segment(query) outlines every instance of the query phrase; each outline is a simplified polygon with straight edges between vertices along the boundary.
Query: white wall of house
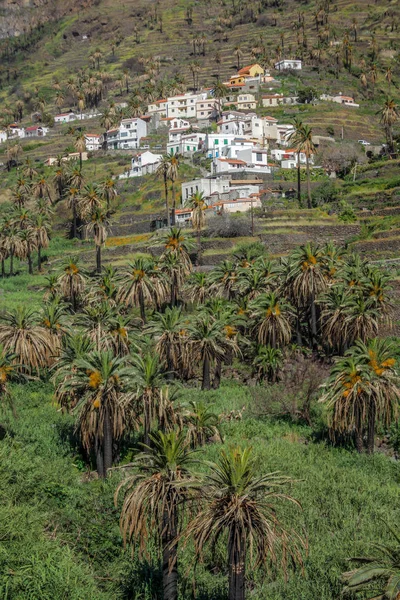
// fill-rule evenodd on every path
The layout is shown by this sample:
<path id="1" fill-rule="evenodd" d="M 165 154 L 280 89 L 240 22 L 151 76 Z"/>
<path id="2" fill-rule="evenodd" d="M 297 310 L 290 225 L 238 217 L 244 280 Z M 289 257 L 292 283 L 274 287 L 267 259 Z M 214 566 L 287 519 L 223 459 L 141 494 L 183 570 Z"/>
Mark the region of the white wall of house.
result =
<path id="1" fill-rule="evenodd" d="M 239 110 L 255 110 L 257 105 L 256 99 L 255 99 L 254 95 L 253 95 L 249 93 L 245 94 L 239 94 L 237 98 L 237 106 Z"/>
<path id="2" fill-rule="evenodd" d="M 55 123 L 65 123 L 69 122 L 74 121 L 78 118 L 76 114 L 72 112 L 68 112 L 70 113 L 61 113 L 57 115 L 55 115 L 54 119 Z"/>
<path id="3" fill-rule="evenodd" d="M 275 69 L 280 70 L 301 70 L 302 68 L 302 61 L 300 60 L 293 60 L 285 59 L 275 63 Z"/>
<path id="4" fill-rule="evenodd" d="M 194 193 L 198 192 L 203 193 L 206 198 L 210 196 L 214 193 L 222 193 L 229 192 L 230 188 L 230 184 L 229 179 L 215 178 L 202 178 L 182 183 L 182 199 L 185 203 Z"/>
<path id="5" fill-rule="evenodd" d="M 131 119 L 123 119 L 120 124 L 119 129 L 111 130 L 107 133 L 107 147 L 110 149 L 135 149 L 139 148 L 141 138 L 146 137 L 147 133 L 147 126 L 146 122 L 139 118 L 135 118 Z"/>
<path id="6" fill-rule="evenodd" d="M 241 212 L 246 212 L 250 210 L 256 208 L 261 208 L 262 204 L 259 197 L 254 197 L 253 199 L 249 198 L 240 198 L 236 200 L 227 200 L 216 203 L 214 207 L 216 212 L 226 212 L 230 213 Z"/>
<path id="7" fill-rule="evenodd" d="M 280 106 L 283 105 L 293 105 L 297 104 L 297 97 L 289 96 L 284 96 L 280 94 L 272 94 L 270 95 L 266 95 L 262 96 L 262 105 L 267 108 Z"/>
<path id="8" fill-rule="evenodd" d="M 217 134 L 212 133 L 206 135 L 205 146 L 207 154 L 207 157 L 212 158 L 221 156 L 223 147 L 231 145 L 236 136 L 233 134 Z"/>
<path id="9" fill-rule="evenodd" d="M 90 134 L 86 134 L 85 137 L 86 146 L 86 150 L 91 151 L 98 151 L 101 147 L 100 139 L 101 135 Z"/>

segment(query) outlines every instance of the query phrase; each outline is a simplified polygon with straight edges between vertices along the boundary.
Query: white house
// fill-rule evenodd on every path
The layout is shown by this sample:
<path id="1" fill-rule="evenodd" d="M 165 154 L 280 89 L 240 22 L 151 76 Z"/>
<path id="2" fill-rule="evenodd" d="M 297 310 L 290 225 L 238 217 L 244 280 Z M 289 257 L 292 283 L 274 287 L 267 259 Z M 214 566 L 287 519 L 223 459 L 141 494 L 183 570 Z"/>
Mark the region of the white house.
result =
<path id="1" fill-rule="evenodd" d="M 101 148 L 101 144 L 100 140 L 101 136 L 97 134 L 87 133 L 85 136 L 86 150 L 89 151 L 96 151 L 100 149 Z"/>
<path id="2" fill-rule="evenodd" d="M 0 130 L 0 143 L 3 143 L 7 141 L 7 132 L 2 130 Z"/>
<path id="3" fill-rule="evenodd" d="M 249 93 L 245 94 L 239 94 L 237 98 L 237 108 L 240 110 L 255 110 L 257 106 L 257 103 L 254 95 Z"/>
<path id="4" fill-rule="evenodd" d="M 293 60 L 285 59 L 275 63 L 275 69 L 280 71 L 283 70 L 301 70 L 302 68 L 302 61 L 300 60 Z"/>
<path id="5" fill-rule="evenodd" d="M 203 99 L 197 100 L 196 105 L 196 116 L 197 120 L 207 120 L 211 117 L 215 115 L 218 109 L 218 102 L 214 99 Z"/>
<path id="6" fill-rule="evenodd" d="M 173 154 L 190 155 L 198 151 L 202 150 L 205 146 L 205 142 L 206 134 L 202 133 L 193 132 L 180 136 L 179 140 L 173 141 L 167 143 L 167 154 Z"/>
<path id="7" fill-rule="evenodd" d="M 55 123 L 66 123 L 77 120 L 78 118 L 76 114 L 71 111 L 67 113 L 61 113 L 57 115 L 54 116 L 54 119 Z"/>
<path id="8" fill-rule="evenodd" d="M 152 115 L 157 114 L 161 117 L 166 117 L 167 115 L 167 99 L 160 99 L 148 105 L 147 112 L 148 114 Z"/>
<path id="9" fill-rule="evenodd" d="M 16 124 L 11 124 L 9 127 L 9 133 L 8 135 L 9 139 L 22 138 L 20 139 L 25 138 L 25 129 Z"/>
<path id="10" fill-rule="evenodd" d="M 146 151 L 136 155 L 132 159 L 131 166 L 131 170 L 119 176 L 120 179 L 135 177 L 139 177 L 148 174 L 154 173 L 162 159 L 162 155 L 158 154 L 155 154 L 150 151 Z"/>
<path id="11" fill-rule="evenodd" d="M 354 98 L 347 96 L 344 95 L 340 93 L 340 94 L 332 96 L 333 95 L 323 94 L 320 96 L 320 100 L 330 101 L 333 102 L 347 106 L 355 107 L 359 107 L 360 105 L 356 103 L 355 104 Z"/>
<path id="12" fill-rule="evenodd" d="M 272 158 L 281 163 L 281 168 L 293 168 L 297 167 L 298 155 L 295 149 L 278 148 L 278 149 L 271 150 L 271 154 Z M 306 157 L 304 153 L 300 153 L 300 164 L 306 164 Z M 314 162 L 313 161 L 312 157 L 310 157 L 310 163 Z"/>
<path id="13" fill-rule="evenodd" d="M 224 134 L 213 133 L 209 134 L 206 134 L 205 146 L 208 159 L 221 156 L 223 147 L 230 145 L 236 136 L 233 134 Z"/>
<path id="14" fill-rule="evenodd" d="M 280 106 L 285 105 L 293 105 L 297 104 L 297 97 L 291 97 L 285 96 L 281 94 L 273 94 L 269 95 L 262 95 L 262 103 L 263 107 L 267 107 L 267 108 Z"/>
<path id="15" fill-rule="evenodd" d="M 135 149 L 139 148 L 141 138 L 146 137 L 147 133 L 147 125 L 145 121 L 139 118 L 132 118 L 128 119 L 123 119 L 120 124 L 119 128 L 114 129 L 107 131 L 107 149 Z"/>
<path id="16" fill-rule="evenodd" d="M 37 125 L 36 126 L 32 126 L 25 129 L 25 137 L 42 137 L 46 136 L 50 128 Z"/>
<path id="17" fill-rule="evenodd" d="M 230 180 L 222 178 L 201 178 L 183 183 L 181 187 L 182 191 L 182 201 L 184 202 L 190 198 L 194 193 L 198 192 L 203 194 L 206 199 L 215 193 L 222 194 L 230 191 Z"/>

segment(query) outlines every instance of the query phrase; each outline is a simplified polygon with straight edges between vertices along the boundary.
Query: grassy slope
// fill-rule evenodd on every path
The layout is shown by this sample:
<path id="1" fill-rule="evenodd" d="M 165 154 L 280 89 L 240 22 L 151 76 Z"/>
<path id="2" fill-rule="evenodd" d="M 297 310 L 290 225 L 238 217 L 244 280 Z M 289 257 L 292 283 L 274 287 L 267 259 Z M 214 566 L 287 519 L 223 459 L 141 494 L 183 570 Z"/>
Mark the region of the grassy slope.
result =
<path id="1" fill-rule="evenodd" d="M 32 383 L 26 386 L 14 386 L 13 395 L 18 414 L 17 422 L 3 415 L 2 422 L 7 424 L 13 434 L 0 442 L 0 487 L 1 503 L 0 588 L 3 598 L 7 584 L 10 598 L 25 598 L 29 588 L 30 597 L 50 600 L 95 598 L 101 600 L 137 598 L 149 600 L 157 595 L 157 574 L 152 551 L 150 563 L 131 561 L 130 552 L 124 551 L 118 529 L 118 511 L 113 508 L 113 494 L 119 477 L 116 473 L 107 483 L 87 482 L 81 470 L 79 454 L 71 451 L 72 419 L 58 412 L 52 403 L 51 387 Z M 282 516 L 299 529 L 305 527 L 308 533 L 309 553 L 306 559 L 304 576 L 299 572 L 291 576 L 287 587 L 280 577 L 262 581 L 257 577 L 252 599 L 337 600 L 340 591 L 339 576 L 346 567 L 346 557 L 364 552 L 370 541 L 388 539 L 380 518 L 396 523 L 400 517 L 398 502 L 399 466 L 382 455 L 368 457 L 313 442 L 310 428 L 279 421 L 252 417 L 252 400 L 247 388 L 226 381 L 220 391 L 203 394 L 194 390 L 183 391 L 183 400 L 193 399 L 200 394 L 215 403 L 215 410 L 225 413 L 246 406 L 243 420 L 223 424 L 226 445 L 249 444 L 256 449 L 260 472 L 278 470 L 297 479 L 290 492 L 302 503 L 303 513 L 282 505 Z M 221 545 L 213 562 L 215 568 L 213 574 L 201 565 L 197 570 L 196 583 L 200 599 L 222 600 L 225 586 L 225 549 Z M 182 597 L 191 598 L 191 576 L 185 577 L 184 573 L 191 560 L 191 550 L 187 549 L 181 561 L 182 579 L 187 585 Z M 219 445 L 207 446 L 201 457 L 213 460 L 218 455 Z"/>

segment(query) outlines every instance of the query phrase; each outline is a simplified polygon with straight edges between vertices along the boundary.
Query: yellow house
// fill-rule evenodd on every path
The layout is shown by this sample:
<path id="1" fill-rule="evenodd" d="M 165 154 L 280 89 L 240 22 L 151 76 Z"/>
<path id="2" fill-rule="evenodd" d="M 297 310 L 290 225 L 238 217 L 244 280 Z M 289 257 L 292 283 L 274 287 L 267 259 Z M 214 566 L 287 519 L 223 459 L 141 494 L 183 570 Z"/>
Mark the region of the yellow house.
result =
<path id="1" fill-rule="evenodd" d="M 229 81 L 229 85 L 240 86 L 240 85 L 244 85 L 245 81 L 245 77 L 239 74 L 233 76 L 231 76 Z"/>
<path id="2" fill-rule="evenodd" d="M 264 73 L 264 69 L 258 64 L 251 64 L 253 65 L 246 66 L 241 69 L 238 71 L 238 75 L 244 77 L 244 78 L 249 77 L 255 77 L 259 75 L 263 75 Z"/>

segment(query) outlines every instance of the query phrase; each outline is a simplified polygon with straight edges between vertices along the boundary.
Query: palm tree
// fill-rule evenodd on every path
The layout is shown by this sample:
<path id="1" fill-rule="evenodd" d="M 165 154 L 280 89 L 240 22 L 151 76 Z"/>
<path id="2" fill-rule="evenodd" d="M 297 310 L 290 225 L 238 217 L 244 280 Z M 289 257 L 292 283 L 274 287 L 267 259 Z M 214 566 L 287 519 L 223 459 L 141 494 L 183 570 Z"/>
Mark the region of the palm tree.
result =
<path id="1" fill-rule="evenodd" d="M 198 253 L 198 257 L 200 256 L 201 248 L 201 231 L 205 224 L 205 211 L 207 207 L 203 192 L 195 192 L 190 198 L 187 203 L 187 206 L 191 208 L 192 212 L 192 224 L 196 232 L 197 238 Z"/>
<path id="2" fill-rule="evenodd" d="M 99 185 L 98 187 L 101 198 L 106 201 L 107 210 L 109 211 L 113 200 L 117 197 L 118 194 L 116 188 L 114 179 L 110 177 L 106 177 Z"/>
<path id="3" fill-rule="evenodd" d="M 318 296 L 326 290 L 327 286 L 327 280 L 325 274 L 325 264 L 326 260 L 323 250 L 313 243 L 309 243 L 296 249 L 290 256 L 288 280 L 287 283 L 290 290 L 289 295 L 297 307 L 310 309 L 310 319 L 312 344 L 316 349 L 317 341 L 317 318 L 316 301 Z"/>
<path id="4" fill-rule="evenodd" d="M 142 415 L 143 431 L 143 436 L 144 444 L 148 446 L 150 443 L 150 434 L 153 424 L 160 418 L 160 409 L 162 402 L 162 394 L 164 383 L 164 378 L 162 366 L 160 362 L 160 357 L 154 352 L 148 352 L 144 356 L 136 355 L 132 358 L 132 386 L 136 388 L 135 395 L 136 401 L 138 405 L 137 413 Z"/>
<path id="5" fill-rule="evenodd" d="M 373 453 L 376 426 L 376 422 L 380 422 L 388 429 L 392 422 L 397 420 L 398 414 L 400 395 L 399 383 L 400 383 L 399 375 L 396 369 L 396 349 L 393 343 L 388 339 L 373 338 L 366 345 L 358 339 L 351 354 L 359 361 L 363 361 L 369 369 L 368 417 L 367 440 L 367 450 L 369 454 Z"/>
<path id="6" fill-rule="evenodd" d="M 231 260 L 224 260 L 212 271 L 210 277 L 211 285 L 211 289 L 215 291 L 220 297 L 225 297 L 229 300 L 233 300 L 234 298 L 238 283 L 238 273 L 236 265 Z"/>
<path id="7" fill-rule="evenodd" d="M 41 175 L 39 178 L 32 182 L 32 192 L 37 198 L 42 199 L 47 197 L 50 203 L 52 202 L 51 198 L 50 187 L 46 179 Z"/>
<path id="8" fill-rule="evenodd" d="M 343 590 L 344 595 L 361 593 L 363 598 L 368 598 L 368 600 L 395 600 L 399 597 L 400 589 L 400 536 L 395 530 L 386 525 L 386 526 L 394 539 L 394 543 L 383 543 L 381 542 L 372 544 L 372 551 L 368 556 L 353 558 L 349 560 L 361 563 L 361 566 L 343 574 L 343 580 L 346 585 Z"/>
<path id="9" fill-rule="evenodd" d="M 67 200 L 68 206 L 72 211 L 72 226 L 71 235 L 72 239 L 77 238 L 78 216 L 79 196 L 79 188 L 70 186 L 67 193 Z"/>
<path id="10" fill-rule="evenodd" d="M 292 122 L 294 129 L 288 136 L 288 142 L 293 142 L 297 147 L 302 135 L 302 130 L 304 126 L 300 116 L 295 116 Z M 299 203 L 299 207 L 301 204 L 301 171 L 300 154 L 300 150 L 298 146 L 297 153 L 297 199 Z"/>
<path id="11" fill-rule="evenodd" d="M 85 273 L 79 265 L 78 257 L 70 257 L 63 266 L 62 271 L 59 277 L 59 281 L 60 291 L 63 297 L 71 303 L 73 311 L 76 312 L 78 301 L 84 290 L 86 282 Z"/>
<path id="12" fill-rule="evenodd" d="M 15 361 L 19 372 L 29 374 L 35 373 L 38 375 L 42 369 L 48 365 L 48 358 L 52 351 L 51 342 L 48 333 L 45 328 L 38 323 L 38 314 L 26 307 L 18 306 L 15 309 L 0 316 L 0 343 L 6 352 L 9 352 L 15 355 Z"/>
<path id="13" fill-rule="evenodd" d="M 253 302 L 250 306 L 252 310 L 252 317 L 256 323 L 255 328 L 257 332 L 257 340 L 260 345 L 270 345 L 274 348 L 288 344 L 291 338 L 291 334 L 292 330 L 291 325 L 292 311 L 290 305 L 286 302 L 284 298 L 279 299 L 276 293 L 272 292 L 267 294 L 260 294 Z"/>
<path id="14" fill-rule="evenodd" d="M 101 198 L 98 187 L 94 183 L 89 183 L 81 190 L 78 204 L 80 216 L 84 219 L 89 218 L 92 213 L 97 209 L 101 209 Z"/>
<path id="15" fill-rule="evenodd" d="M 197 304 L 203 304 L 208 297 L 210 292 L 210 279 L 207 273 L 198 271 L 197 271 L 190 274 L 185 287 L 186 297 L 188 301 Z"/>
<path id="16" fill-rule="evenodd" d="M 291 480 L 282 476 L 278 473 L 268 473 L 259 477 L 252 449 L 233 448 L 227 452 L 221 450 L 218 462 L 209 464 L 210 472 L 198 487 L 200 511 L 189 523 L 183 534 L 186 540 L 194 540 L 196 559 L 202 559 L 205 547 L 210 544 L 214 550 L 217 542 L 224 534 L 227 544 L 228 582 L 229 587 L 228 596 L 229 600 L 245 600 L 245 569 L 248 550 L 250 549 L 251 569 L 263 567 L 271 561 L 275 565 L 279 564 L 286 575 L 289 564 L 302 563 L 301 550 L 305 543 L 298 534 L 287 531 L 277 515 L 277 506 L 284 500 L 300 506 L 295 499 L 281 491 L 283 487 L 291 484 Z"/>
<path id="17" fill-rule="evenodd" d="M 155 273 L 155 265 L 153 260 L 146 258 L 138 257 L 133 262 L 129 263 L 128 268 L 121 273 L 120 281 L 121 283 L 118 295 L 118 301 L 123 303 L 127 306 L 135 306 L 139 307 L 142 321 L 146 323 L 146 305 L 151 305 L 157 297 L 157 291 L 153 277 Z M 161 291 L 159 288 L 158 293 Z"/>
<path id="18" fill-rule="evenodd" d="M 166 220 L 167 228 L 170 224 L 169 212 L 168 193 L 168 183 L 169 159 L 169 155 L 164 155 L 158 165 L 156 171 L 156 175 L 162 178 L 164 183 L 165 200 L 166 212 Z"/>
<path id="19" fill-rule="evenodd" d="M 35 231 L 29 227 L 28 229 L 24 229 L 19 232 L 21 242 L 19 246 L 19 250 L 18 255 L 20 259 L 25 258 L 28 260 L 28 270 L 29 274 L 33 274 L 32 253 L 36 247 L 37 239 Z"/>
<path id="20" fill-rule="evenodd" d="M 192 462 L 192 452 L 185 442 L 184 434 L 175 432 L 165 433 L 159 432 L 151 436 L 152 447 L 148 447 L 136 457 L 133 464 L 135 472 L 121 483 L 117 489 L 115 499 L 123 492 L 124 498 L 121 514 L 120 525 L 125 543 L 129 542 L 136 543 L 139 548 L 139 556 L 143 555 L 150 536 L 155 536 L 162 555 L 163 593 L 164 600 L 178 600 L 178 571 L 177 556 L 178 546 L 177 537 L 180 532 L 185 501 L 190 497 L 190 489 L 184 484 L 190 477 L 190 469 Z"/>
<path id="21" fill-rule="evenodd" d="M 75 140 L 74 146 L 77 153 L 78 151 L 79 155 L 79 167 L 81 171 L 82 169 L 82 155 L 84 151 L 85 153 L 86 147 L 86 139 L 85 135 L 83 131 L 81 131 L 77 136 Z"/>
<path id="22" fill-rule="evenodd" d="M 76 359 L 70 367 L 70 375 L 65 378 L 63 370 L 59 375 L 55 374 L 53 379 L 57 386 L 58 393 L 60 399 L 74 398 L 75 393 L 79 399 L 73 410 L 78 413 L 78 426 L 80 431 L 82 442 L 87 452 L 95 451 L 98 476 L 105 478 L 113 463 L 113 444 L 121 439 L 124 433 L 132 428 L 134 421 L 134 417 L 129 400 L 129 391 L 132 372 L 127 361 L 127 357 L 115 357 L 111 351 L 94 351 Z"/>
<path id="23" fill-rule="evenodd" d="M 304 125 L 299 129 L 298 137 L 293 140 L 295 143 L 295 147 L 298 154 L 303 153 L 306 158 L 307 186 L 308 200 L 308 208 L 311 209 L 312 207 L 311 187 L 310 164 L 310 160 L 313 154 L 315 154 L 316 150 L 312 140 L 312 129 L 308 125 Z"/>
<path id="24" fill-rule="evenodd" d="M 22 247 L 22 241 L 20 235 L 20 229 L 14 225 L 12 225 L 6 228 L 5 228 L 3 233 L 4 237 L 4 242 L 5 248 L 10 259 L 10 276 L 14 275 L 14 257 L 17 256 L 17 257 L 21 255 Z"/>
<path id="25" fill-rule="evenodd" d="M 322 307 L 321 314 L 321 325 L 322 339 L 326 341 L 329 346 L 341 356 L 348 349 L 350 342 L 346 335 L 346 317 L 351 297 L 350 291 L 341 284 L 337 284 L 330 287 L 326 293 L 321 298 L 320 302 Z"/>
<path id="26" fill-rule="evenodd" d="M 240 66 L 240 60 L 243 55 L 243 52 L 240 46 L 238 44 L 234 49 L 234 55 L 236 56 L 237 62 L 237 69 L 239 72 Z"/>
<path id="27" fill-rule="evenodd" d="M 199 401 L 190 401 L 189 408 L 184 413 L 184 422 L 187 428 L 186 440 L 189 445 L 194 448 L 204 445 L 213 438 L 222 442 L 222 436 L 220 430 L 220 417 L 212 411 L 213 404 L 201 400 Z"/>
<path id="28" fill-rule="evenodd" d="M 66 333 L 68 328 L 67 307 L 57 296 L 45 304 L 40 313 L 40 324 L 47 330 L 51 347 L 51 351 L 48 357 L 48 364 L 51 365 L 60 354 L 62 346 L 62 338 Z"/>
<path id="29" fill-rule="evenodd" d="M 105 212 L 100 208 L 95 208 L 90 217 L 89 222 L 86 227 L 88 234 L 93 236 L 94 241 L 96 248 L 96 271 L 99 275 L 102 269 L 101 256 L 101 248 L 105 244 L 110 226 L 110 223 Z"/>
<path id="30" fill-rule="evenodd" d="M 373 298 L 369 297 L 366 299 L 360 294 L 355 293 L 349 299 L 346 310 L 345 325 L 345 336 L 349 343 L 353 343 L 358 339 L 364 342 L 369 339 L 377 336 L 379 328 L 379 322 L 380 316 L 379 311 L 375 304 Z"/>
<path id="31" fill-rule="evenodd" d="M 179 166 L 179 160 L 177 156 L 171 153 L 168 160 L 168 169 L 167 176 L 169 181 L 171 181 L 172 187 L 172 201 L 171 222 L 171 226 L 174 227 L 175 225 L 175 213 L 176 207 L 175 186 L 175 182 L 178 176 Z"/>
<path id="32" fill-rule="evenodd" d="M 29 227 L 29 228 L 33 233 L 36 239 L 36 246 L 38 254 L 38 269 L 39 273 L 42 269 L 41 252 L 41 249 L 49 247 L 51 226 L 48 217 L 39 213 L 33 216 L 33 220 Z"/>
<path id="33" fill-rule="evenodd" d="M 164 361 L 167 367 L 167 378 L 173 378 L 174 373 L 178 371 L 181 363 L 181 356 L 183 352 L 182 343 L 182 331 L 184 329 L 181 309 L 176 307 L 167 307 L 164 313 L 155 313 L 151 321 L 146 329 L 154 338 L 156 343 L 155 349 L 162 361 Z"/>
<path id="34" fill-rule="evenodd" d="M 222 105 L 221 103 L 222 99 L 226 98 L 229 94 L 228 88 L 222 83 L 218 80 L 215 85 L 212 93 L 215 98 L 217 99 L 218 103 L 218 117 L 220 118 L 222 114 Z"/>
<path id="35" fill-rule="evenodd" d="M 188 327 L 188 343 L 191 350 L 194 362 L 198 361 L 202 366 L 202 390 L 207 390 L 211 389 L 211 367 L 214 361 L 219 360 L 223 362 L 228 349 L 233 349 L 235 345 L 234 341 L 226 337 L 223 327 L 219 321 L 206 314 L 200 314 Z"/>
<path id="36" fill-rule="evenodd" d="M 175 306 L 177 302 L 179 291 L 185 279 L 190 273 L 192 269 L 192 265 L 189 254 L 190 249 L 193 247 L 192 241 L 182 232 L 181 228 L 172 227 L 162 235 L 161 240 L 158 236 L 154 240 L 154 245 L 158 245 L 161 241 L 164 247 L 164 251 L 160 259 L 160 265 L 162 270 L 167 276 L 167 280 L 170 285 L 170 302 L 171 306 Z"/>
<path id="37" fill-rule="evenodd" d="M 388 148 L 389 154 L 394 154 L 395 150 L 394 148 L 393 131 L 393 127 L 395 123 L 399 120 L 400 116 L 399 109 L 397 105 L 394 100 L 388 98 L 385 102 L 382 108 L 377 113 L 380 117 L 380 121 L 383 125 L 385 129 L 386 137 Z"/>

